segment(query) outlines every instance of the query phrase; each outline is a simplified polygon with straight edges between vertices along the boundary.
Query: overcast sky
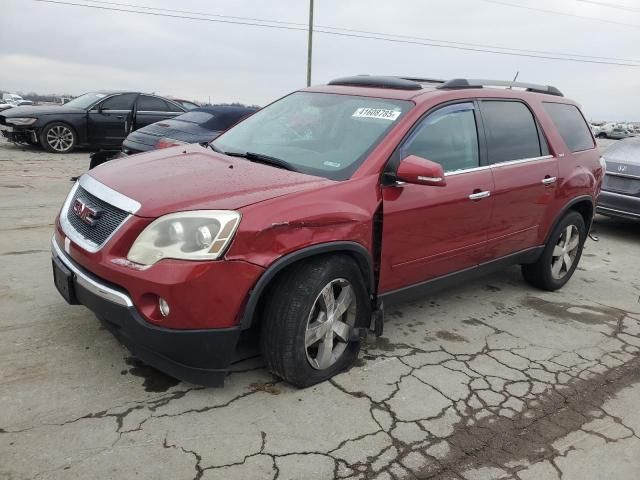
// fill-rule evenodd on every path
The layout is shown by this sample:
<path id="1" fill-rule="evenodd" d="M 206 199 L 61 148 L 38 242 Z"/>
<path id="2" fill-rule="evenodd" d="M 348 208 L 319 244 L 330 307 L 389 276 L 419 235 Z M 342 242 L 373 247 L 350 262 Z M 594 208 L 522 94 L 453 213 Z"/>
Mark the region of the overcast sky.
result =
<path id="1" fill-rule="evenodd" d="M 75 94 L 98 89 L 134 89 L 206 101 L 265 104 L 306 84 L 306 32 L 150 16 L 36 2 L 32 0 L 0 0 L 0 90 Z M 608 20 L 614 24 L 523 9 L 483 0 L 316 0 L 315 24 L 452 41 L 636 60 L 640 65 L 640 0 L 609 0 L 605 2 L 632 7 L 614 9 L 579 0 L 503 0 L 512 3 Z M 325 83 L 334 77 L 364 73 L 449 78 L 455 77 L 509 79 L 519 70 L 519 80 L 554 85 L 581 103 L 591 119 L 640 120 L 640 68 L 528 58 L 334 36 L 318 33 L 314 37 L 313 84 Z M 113 0 L 120 3 L 303 23 L 308 21 L 308 0 Z M 72 0 L 76 3 L 91 3 L 86 0 Z"/>

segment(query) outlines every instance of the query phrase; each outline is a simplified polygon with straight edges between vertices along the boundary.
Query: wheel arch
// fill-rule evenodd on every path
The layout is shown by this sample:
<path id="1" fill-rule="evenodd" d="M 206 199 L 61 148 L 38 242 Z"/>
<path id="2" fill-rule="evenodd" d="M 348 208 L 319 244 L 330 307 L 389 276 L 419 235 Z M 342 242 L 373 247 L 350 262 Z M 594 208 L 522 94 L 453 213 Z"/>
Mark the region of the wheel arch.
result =
<path id="1" fill-rule="evenodd" d="M 546 244 L 550 236 L 564 216 L 570 211 L 576 211 L 581 214 L 584 220 L 587 233 L 589 232 L 595 211 L 594 198 L 588 195 L 584 195 L 572 199 L 569 203 L 566 204 L 554 220 L 551 227 L 546 235 L 545 242 Z"/>
<path id="2" fill-rule="evenodd" d="M 329 254 L 346 254 L 353 258 L 361 272 L 370 297 L 375 294 L 375 280 L 373 263 L 370 252 L 360 243 L 348 241 L 336 241 L 309 246 L 281 257 L 271 264 L 260 277 L 250 292 L 242 314 L 240 318 L 240 326 L 243 331 L 255 325 L 255 316 L 264 294 L 282 272 L 293 265 L 317 256 Z"/>

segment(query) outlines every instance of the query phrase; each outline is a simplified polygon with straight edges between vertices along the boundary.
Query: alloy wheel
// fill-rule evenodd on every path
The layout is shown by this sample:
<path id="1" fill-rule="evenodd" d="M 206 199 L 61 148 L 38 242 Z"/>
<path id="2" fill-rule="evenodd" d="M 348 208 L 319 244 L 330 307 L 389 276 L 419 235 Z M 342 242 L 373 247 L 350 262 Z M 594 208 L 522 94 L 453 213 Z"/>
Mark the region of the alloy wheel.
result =
<path id="1" fill-rule="evenodd" d="M 62 125 L 56 125 L 49 129 L 46 135 L 47 144 L 56 152 L 66 152 L 73 146 L 74 140 L 73 133 L 70 128 Z"/>
<path id="2" fill-rule="evenodd" d="M 571 269 L 575 261 L 578 252 L 580 241 L 580 236 L 578 228 L 574 225 L 568 225 L 564 231 L 560 236 L 552 254 L 551 267 L 551 274 L 554 279 L 559 280 L 563 278 Z"/>
<path id="3" fill-rule="evenodd" d="M 312 367 L 319 370 L 324 370 L 335 364 L 344 352 L 348 344 L 352 329 L 355 325 L 356 313 L 356 300 L 352 285 L 345 279 L 340 278 L 332 281 L 323 288 L 313 304 L 308 320 L 305 332 L 305 347 L 307 359 Z"/>

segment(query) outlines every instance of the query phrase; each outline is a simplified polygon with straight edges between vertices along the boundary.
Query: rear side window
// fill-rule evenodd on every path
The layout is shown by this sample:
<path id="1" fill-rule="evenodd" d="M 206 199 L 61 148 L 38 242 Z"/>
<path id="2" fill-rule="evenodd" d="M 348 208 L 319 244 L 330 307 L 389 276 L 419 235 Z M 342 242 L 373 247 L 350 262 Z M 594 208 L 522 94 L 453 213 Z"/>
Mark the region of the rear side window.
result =
<path id="1" fill-rule="evenodd" d="M 445 172 L 449 172 L 477 167 L 479 166 L 478 139 L 474 108 L 472 103 L 463 103 L 444 107 L 428 115 L 411 135 L 401 150 L 401 158 L 405 158 L 410 155 L 415 155 L 432 161 L 441 164 Z"/>
<path id="2" fill-rule="evenodd" d="M 542 150 L 536 122 L 530 110 L 523 103 L 515 101 L 481 101 L 481 110 L 487 136 L 488 152 L 488 163 L 493 164 L 503 162 L 537 157 L 541 155 Z"/>
<path id="3" fill-rule="evenodd" d="M 575 105 L 566 104 L 543 102 L 544 109 L 548 113 L 562 138 L 571 152 L 576 152 L 589 149 L 594 148 L 594 143 L 589 129 L 582 115 Z"/>
<path id="4" fill-rule="evenodd" d="M 139 111 L 154 111 L 158 112 L 171 111 L 165 101 L 160 98 L 142 95 L 138 99 L 138 105 L 137 107 Z"/>

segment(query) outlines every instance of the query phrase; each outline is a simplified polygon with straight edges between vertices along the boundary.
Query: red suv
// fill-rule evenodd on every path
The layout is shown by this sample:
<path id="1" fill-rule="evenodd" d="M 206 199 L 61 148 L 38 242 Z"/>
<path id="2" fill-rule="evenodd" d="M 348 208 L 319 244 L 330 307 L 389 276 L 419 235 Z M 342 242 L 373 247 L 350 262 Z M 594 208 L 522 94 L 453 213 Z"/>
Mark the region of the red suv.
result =
<path id="1" fill-rule="evenodd" d="M 442 81 L 358 75 L 292 93 L 254 114 L 204 147 L 198 144 L 156 151 L 105 164 L 82 176 L 70 192 L 58 217 L 52 247 L 56 288 L 70 304 L 85 304 L 140 359 L 178 378 L 200 384 L 221 385 L 242 336 L 256 331 L 268 369 L 295 385 L 308 386 L 331 377 L 355 362 L 362 337 L 371 329 L 380 334 L 383 306 L 424 296 L 436 288 L 509 264 L 521 264 L 525 280 L 546 291 L 560 288 L 575 272 L 590 225 L 604 170 L 593 136 L 577 105 L 553 87 L 519 83 L 460 79 Z"/>

